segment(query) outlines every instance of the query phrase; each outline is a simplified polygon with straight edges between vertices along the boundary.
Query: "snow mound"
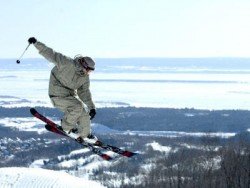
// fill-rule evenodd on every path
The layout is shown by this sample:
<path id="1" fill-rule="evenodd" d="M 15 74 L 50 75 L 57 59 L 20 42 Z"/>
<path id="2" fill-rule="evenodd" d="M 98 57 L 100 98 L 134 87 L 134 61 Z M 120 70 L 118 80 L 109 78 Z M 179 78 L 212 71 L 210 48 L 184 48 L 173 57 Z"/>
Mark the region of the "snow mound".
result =
<path id="1" fill-rule="evenodd" d="M 154 141 L 153 143 L 149 143 L 145 145 L 147 146 L 151 146 L 153 149 L 154 150 L 155 150 L 168 153 L 171 151 L 171 147 L 165 146 L 163 146 L 158 143 Z"/>
<path id="2" fill-rule="evenodd" d="M 98 188 L 103 187 L 101 184 L 93 181 L 88 180 L 75 177 L 70 175 L 65 172 L 56 171 L 44 169 L 36 168 L 20 168 L 14 167 L 12 168 L 0 168 L 0 187 L 3 188 L 35 188 L 40 187 L 63 188 Z"/>

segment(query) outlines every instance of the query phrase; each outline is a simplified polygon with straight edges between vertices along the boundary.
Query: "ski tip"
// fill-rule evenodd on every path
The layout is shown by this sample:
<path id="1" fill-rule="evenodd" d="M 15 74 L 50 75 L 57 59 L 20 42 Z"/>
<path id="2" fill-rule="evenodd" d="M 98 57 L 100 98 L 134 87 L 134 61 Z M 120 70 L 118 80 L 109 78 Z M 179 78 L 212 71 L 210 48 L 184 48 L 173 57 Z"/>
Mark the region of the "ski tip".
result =
<path id="1" fill-rule="evenodd" d="M 112 160 L 112 157 L 108 156 L 110 155 L 102 154 L 101 157 L 105 160 L 109 161 Z"/>
<path id="2" fill-rule="evenodd" d="M 37 112 L 35 108 L 30 108 L 30 111 L 32 115 L 35 115 Z"/>

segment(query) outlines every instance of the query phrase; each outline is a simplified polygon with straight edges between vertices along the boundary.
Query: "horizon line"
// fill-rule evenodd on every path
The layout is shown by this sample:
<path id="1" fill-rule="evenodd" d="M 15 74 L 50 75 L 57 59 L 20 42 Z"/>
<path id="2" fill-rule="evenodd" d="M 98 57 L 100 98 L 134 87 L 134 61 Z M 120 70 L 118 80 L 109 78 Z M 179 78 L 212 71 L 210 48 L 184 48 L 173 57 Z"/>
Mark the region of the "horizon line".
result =
<path id="1" fill-rule="evenodd" d="M 250 59 L 250 55 L 249 57 L 243 57 L 227 56 L 219 56 L 203 57 L 170 57 L 154 56 L 142 57 L 138 56 L 130 57 L 99 57 L 89 56 L 92 57 L 94 59 Z M 26 58 L 21 58 L 24 59 L 45 59 L 42 57 L 28 57 Z M 0 56 L 0 59 L 7 59 L 11 60 L 16 59 L 18 58 L 9 57 L 5 57 L 1 58 Z"/>

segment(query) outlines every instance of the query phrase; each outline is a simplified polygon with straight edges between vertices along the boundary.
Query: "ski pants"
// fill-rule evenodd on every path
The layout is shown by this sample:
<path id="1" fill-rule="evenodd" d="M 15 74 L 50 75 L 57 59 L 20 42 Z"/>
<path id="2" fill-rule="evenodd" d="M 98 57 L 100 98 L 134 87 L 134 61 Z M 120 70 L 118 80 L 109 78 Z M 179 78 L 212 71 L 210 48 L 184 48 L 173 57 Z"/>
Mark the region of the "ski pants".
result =
<path id="1" fill-rule="evenodd" d="M 78 128 L 78 133 L 84 138 L 88 136 L 89 133 L 90 135 L 90 117 L 87 110 L 84 107 L 84 106 L 83 102 L 79 99 L 73 96 L 70 96 L 66 97 L 51 97 L 51 101 L 53 105 L 64 113 L 61 123 L 63 130 L 68 131 L 74 128 Z"/>

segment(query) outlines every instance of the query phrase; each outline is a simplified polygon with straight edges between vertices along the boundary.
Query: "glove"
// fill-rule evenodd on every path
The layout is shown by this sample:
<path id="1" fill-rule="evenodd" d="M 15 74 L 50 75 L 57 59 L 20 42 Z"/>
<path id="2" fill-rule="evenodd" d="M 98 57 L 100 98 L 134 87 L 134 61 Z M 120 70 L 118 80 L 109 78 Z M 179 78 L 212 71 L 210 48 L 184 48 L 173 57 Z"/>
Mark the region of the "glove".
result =
<path id="1" fill-rule="evenodd" d="M 96 113 L 96 110 L 95 109 L 91 109 L 89 113 L 90 119 L 91 120 L 95 117 Z"/>
<path id="2" fill-rule="evenodd" d="M 32 37 L 28 39 L 28 42 L 31 44 L 33 44 L 37 42 L 36 38 Z"/>

